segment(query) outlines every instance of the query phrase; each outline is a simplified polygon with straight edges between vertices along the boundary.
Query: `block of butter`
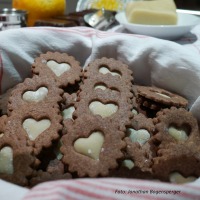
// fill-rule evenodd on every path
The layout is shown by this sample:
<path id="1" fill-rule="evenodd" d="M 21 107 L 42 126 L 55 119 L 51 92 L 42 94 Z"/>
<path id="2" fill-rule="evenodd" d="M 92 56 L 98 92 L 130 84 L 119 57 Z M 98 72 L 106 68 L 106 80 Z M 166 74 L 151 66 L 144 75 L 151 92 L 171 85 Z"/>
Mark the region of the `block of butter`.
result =
<path id="1" fill-rule="evenodd" d="M 128 22 L 131 23 L 139 24 L 154 25 L 176 25 L 177 23 L 177 19 L 176 6 L 173 0 L 152 0 L 150 1 L 132 1 L 127 3 L 125 13 L 126 11 L 126 17 Z"/>

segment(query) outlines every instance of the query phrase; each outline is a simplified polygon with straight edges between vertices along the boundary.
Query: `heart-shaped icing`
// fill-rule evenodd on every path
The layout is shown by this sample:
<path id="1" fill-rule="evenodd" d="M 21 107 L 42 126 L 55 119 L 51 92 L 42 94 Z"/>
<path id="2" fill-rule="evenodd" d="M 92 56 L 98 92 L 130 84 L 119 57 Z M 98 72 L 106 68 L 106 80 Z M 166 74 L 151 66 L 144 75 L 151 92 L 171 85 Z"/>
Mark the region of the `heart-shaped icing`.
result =
<path id="1" fill-rule="evenodd" d="M 40 87 L 38 90 L 34 91 L 27 91 L 23 94 L 22 98 L 24 98 L 22 99 L 28 102 L 39 102 L 43 100 L 47 97 L 48 91 L 49 90 L 45 87 Z"/>
<path id="2" fill-rule="evenodd" d="M 180 173 L 176 172 L 170 174 L 170 178 L 169 178 L 171 183 L 183 184 L 186 183 L 194 182 L 197 178 L 193 176 L 186 177 L 186 178 L 181 175 Z"/>
<path id="3" fill-rule="evenodd" d="M 9 174 L 13 174 L 14 170 L 13 163 L 13 151 L 11 147 L 5 146 L 7 147 L 2 148 L 0 151 L 0 173 Z"/>
<path id="4" fill-rule="evenodd" d="M 183 128 L 179 128 L 179 129 L 173 126 L 170 126 L 168 129 L 168 133 L 177 140 L 182 141 L 184 141 L 188 139 L 188 135 L 186 131 L 187 130 Z"/>
<path id="5" fill-rule="evenodd" d="M 23 122 L 23 127 L 27 133 L 30 139 L 30 140 L 34 141 L 39 135 L 51 126 L 51 124 L 50 120 L 46 119 L 45 119 L 38 121 L 34 120 L 36 119 L 29 118 L 27 119 Z"/>
<path id="6" fill-rule="evenodd" d="M 71 67 L 69 64 L 65 63 L 58 63 L 53 60 L 49 60 L 47 63 L 47 66 L 54 72 L 57 77 L 61 76 L 61 75 L 67 71 L 69 71 Z"/>
<path id="7" fill-rule="evenodd" d="M 128 131 L 130 135 L 131 136 L 129 136 L 132 142 L 138 142 L 141 146 L 145 144 L 150 138 L 150 134 L 147 130 L 143 129 L 136 130 L 132 128 L 129 128 Z"/>
<path id="8" fill-rule="evenodd" d="M 123 160 L 122 165 L 124 167 L 128 168 L 129 170 L 133 169 L 135 164 L 134 163 L 132 160 L 125 159 L 127 160 Z"/>
<path id="9" fill-rule="evenodd" d="M 89 108 L 91 112 L 95 115 L 99 115 L 103 118 L 109 117 L 114 114 L 118 111 L 118 106 L 112 103 L 106 104 L 102 104 L 101 102 L 97 101 L 92 101 L 94 102 L 90 103 Z"/>
<path id="10" fill-rule="evenodd" d="M 75 111 L 75 107 L 73 106 L 68 107 L 67 109 L 65 109 L 62 111 L 63 119 L 73 119 L 73 112 Z"/>
<path id="11" fill-rule="evenodd" d="M 93 159 L 98 160 L 99 158 L 100 153 L 102 149 L 102 146 L 104 142 L 104 135 L 100 132 L 94 132 L 87 138 L 80 138 L 75 141 L 74 146 L 75 151 L 79 153 L 89 157 Z"/>
<path id="12" fill-rule="evenodd" d="M 120 73 L 116 72 L 111 72 L 107 67 L 103 67 L 103 65 L 99 70 L 100 73 L 104 74 L 108 74 L 109 73 L 113 76 L 120 76 L 121 77 Z"/>
<path id="13" fill-rule="evenodd" d="M 156 92 L 156 94 L 163 97 L 168 99 L 171 98 L 171 97 L 167 95 L 162 93 Z"/>
<path id="14" fill-rule="evenodd" d="M 94 89 L 96 90 L 97 89 L 106 90 L 108 88 L 106 86 L 102 84 L 99 84 L 95 86 Z"/>
<path id="15" fill-rule="evenodd" d="M 135 115 L 138 115 L 139 114 L 137 110 L 136 109 L 132 109 L 132 113 Z"/>

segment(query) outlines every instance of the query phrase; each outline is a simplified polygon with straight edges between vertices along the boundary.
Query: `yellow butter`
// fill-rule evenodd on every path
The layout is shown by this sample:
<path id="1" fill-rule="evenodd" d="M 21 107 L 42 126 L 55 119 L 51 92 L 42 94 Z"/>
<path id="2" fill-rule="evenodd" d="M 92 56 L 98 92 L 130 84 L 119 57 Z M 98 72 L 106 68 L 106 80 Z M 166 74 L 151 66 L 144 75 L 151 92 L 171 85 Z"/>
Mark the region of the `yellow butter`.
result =
<path id="1" fill-rule="evenodd" d="M 173 0 L 153 0 L 151 1 L 135 1 L 127 3 L 126 10 L 126 15 L 128 22 L 137 24 L 156 25 L 176 25 L 177 23 L 177 19 L 176 6 Z"/>

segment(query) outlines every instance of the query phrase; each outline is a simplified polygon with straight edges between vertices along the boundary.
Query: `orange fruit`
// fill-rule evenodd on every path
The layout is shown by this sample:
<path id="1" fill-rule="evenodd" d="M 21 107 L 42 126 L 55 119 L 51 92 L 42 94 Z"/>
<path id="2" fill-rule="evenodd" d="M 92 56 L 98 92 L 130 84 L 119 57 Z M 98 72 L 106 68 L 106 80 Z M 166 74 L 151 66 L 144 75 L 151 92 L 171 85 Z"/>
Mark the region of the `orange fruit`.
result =
<path id="1" fill-rule="evenodd" d="M 17 9 L 26 10 L 28 11 L 28 23 L 27 21 L 28 26 L 33 26 L 36 20 L 38 19 L 42 19 L 51 17 L 59 15 L 63 15 L 65 13 L 66 5 L 66 1 L 64 0 L 23 0 L 13 0 L 12 3 L 12 7 Z"/>

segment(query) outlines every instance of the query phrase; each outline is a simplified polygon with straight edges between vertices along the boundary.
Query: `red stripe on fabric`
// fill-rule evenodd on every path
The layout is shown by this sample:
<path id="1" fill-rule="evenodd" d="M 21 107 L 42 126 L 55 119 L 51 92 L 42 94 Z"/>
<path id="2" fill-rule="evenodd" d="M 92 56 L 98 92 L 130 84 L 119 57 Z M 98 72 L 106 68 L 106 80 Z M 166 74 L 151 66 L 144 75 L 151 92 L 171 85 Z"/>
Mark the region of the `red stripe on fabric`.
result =
<path id="1" fill-rule="evenodd" d="M 75 183 L 78 182 L 82 182 L 85 186 L 90 185 L 91 187 L 91 184 L 94 186 L 95 186 L 97 185 L 90 182 L 92 181 L 90 180 L 85 180 L 87 181 L 81 180 L 83 181 L 77 180 L 75 181 L 67 181 L 67 185 L 66 182 L 60 182 L 62 183 L 58 182 L 50 183 L 50 185 L 43 187 L 38 187 L 37 190 L 38 191 L 48 190 L 46 191 L 53 189 L 57 187 L 60 188 L 58 187 L 62 188 L 61 187 L 65 189 L 69 189 L 69 184 L 73 184 L 69 182 L 71 182 Z M 157 195 L 155 198 L 148 195 L 149 196 L 145 196 L 141 195 L 144 197 L 142 197 L 143 199 L 154 200 L 162 200 L 170 199 L 172 198 L 160 197 L 158 199 Z M 106 182 L 106 185 L 110 184 L 109 185 L 110 187 L 114 185 L 115 185 L 117 189 L 117 185 L 118 186 L 116 182 L 114 183 L 116 184 Z M 111 199 L 114 200 L 118 199 L 117 200 L 120 198 L 114 198 L 113 196 L 109 198 L 107 197 L 109 196 L 103 197 L 106 198 L 107 200 Z M 134 188 L 142 190 L 140 186 L 136 186 L 136 188 L 134 185 Z M 96 187 L 97 189 L 101 187 L 104 189 L 106 188 L 102 186 L 98 186 Z M 125 196 L 130 196 L 130 197 L 134 195 L 129 194 L 131 195 L 127 195 Z M 113 188 L 109 191 L 113 192 Z M 109 190 L 106 187 L 107 191 Z M 89 198 L 91 196 L 90 194 Z M 88 183 L 89 181 L 90 183 Z M 103 182 L 102 184 L 104 184 Z M 114 193 L 113 194 L 114 196 Z"/>
<path id="2" fill-rule="evenodd" d="M 187 188 L 187 187 L 184 188 L 178 185 L 173 184 L 172 183 L 172 187 L 173 189 L 173 185 L 176 186 L 176 190 L 180 190 L 182 191 L 180 192 L 182 193 L 176 195 L 180 196 L 189 198 L 188 197 L 191 199 L 200 199 L 200 191 L 198 195 L 194 195 L 190 193 L 187 193 L 181 190 L 188 189 Z M 109 183 L 113 184 L 117 185 L 116 184 L 122 185 L 120 186 L 134 187 L 132 186 L 136 187 L 139 185 L 135 185 L 132 183 L 128 184 L 123 182 L 122 184 L 118 182 L 110 182 L 109 180 Z M 141 185 L 139 186 L 143 188 L 141 189 L 151 189 L 153 188 L 154 190 L 158 189 L 157 190 L 159 189 L 164 191 L 165 189 L 160 187 L 159 186 L 155 186 L 149 185 L 152 187 L 148 187 L 146 186 Z M 105 183 L 103 184 L 108 184 L 108 182 L 102 181 L 101 179 L 101 182 Z M 167 190 L 172 190 L 171 187 L 170 189 L 166 189 Z M 164 188 L 164 185 L 163 186 Z"/>
<path id="3" fill-rule="evenodd" d="M 53 188 L 57 188 L 55 187 L 61 188 L 65 188 L 63 189 L 73 191 L 79 194 L 84 195 L 88 197 L 99 198 L 106 198 L 108 200 L 116 200 L 116 198 L 113 198 L 106 196 L 99 195 L 95 193 L 89 192 L 91 191 L 86 191 L 82 189 L 74 187 L 75 186 L 73 186 L 69 184 L 73 184 L 69 182 L 71 181 L 67 181 L 65 184 L 65 182 L 59 183 L 61 182 L 56 182 L 56 184 L 52 184 L 48 186 L 44 187 L 41 187 L 35 188 L 35 192 L 40 191 L 47 190 L 47 191 Z M 86 181 L 84 185 L 87 185 L 87 183 Z M 76 181 L 73 181 L 73 183 L 76 183 Z"/>
<path id="4" fill-rule="evenodd" d="M 35 31 L 39 31 L 43 30 L 50 31 L 62 32 L 69 33 L 75 33 L 82 36 L 89 37 L 89 38 L 94 35 L 95 35 L 95 32 L 94 31 L 82 32 L 70 29 L 61 29 L 49 28 L 45 28 L 39 29 L 41 28 L 37 29 L 39 28 L 29 28 Z"/>
<path id="5" fill-rule="evenodd" d="M 103 190 L 113 192 L 113 196 L 115 193 L 114 189 L 115 191 L 117 188 L 116 189 L 112 188 L 109 189 L 108 187 L 103 187 L 105 186 L 94 184 L 96 183 L 89 181 L 91 182 L 87 182 L 87 185 L 88 185 L 99 188 Z M 138 197 L 142 197 L 142 199 L 153 200 L 154 200 L 156 199 L 149 196 L 142 194 L 138 194 Z M 84 181 L 78 180 L 77 183 L 84 185 L 86 184 L 86 182 L 83 180 Z M 128 194 L 126 192 L 126 196 L 130 196 L 130 197 L 134 195 Z M 115 185 L 116 187 L 118 186 L 116 185 Z M 156 200 L 158 200 L 157 197 Z M 119 199 L 118 197 L 117 199 Z M 112 185 L 113 187 L 113 184 Z"/>
<path id="6" fill-rule="evenodd" d="M 57 186 L 60 187 L 64 188 L 77 193 L 83 195 L 87 197 L 96 198 L 104 199 L 109 200 L 116 200 L 115 198 L 111 198 L 109 197 L 108 199 L 108 196 L 104 196 L 99 194 L 93 193 L 92 192 L 83 190 L 84 189 L 77 188 L 71 185 L 59 184 L 59 182 Z M 84 184 L 87 185 L 87 183 Z"/>
<path id="7" fill-rule="evenodd" d="M 3 71 L 3 62 L 1 52 L 0 53 L 0 95 L 2 92 L 2 85 Z"/>
<path id="8" fill-rule="evenodd" d="M 35 189 L 31 191 L 28 193 L 27 194 L 23 199 L 24 200 L 30 200 L 32 199 L 37 200 L 41 200 L 41 198 L 45 198 L 49 200 L 53 200 L 54 199 L 56 200 L 61 199 L 57 197 L 61 197 L 66 199 L 67 198 L 69 200 L 78 200 L 78 199 L 73 197 L 68 194 L 66 194 L 61 191 L 52 191 L 48 189 L 50 188 L 47 188 L 44 190 L 45 189 L 41 190 Z M 36 193 L 39 191 L 48 191 L 48 193 Z M 36 197 L 37 199 L 35 199 Z"/>

